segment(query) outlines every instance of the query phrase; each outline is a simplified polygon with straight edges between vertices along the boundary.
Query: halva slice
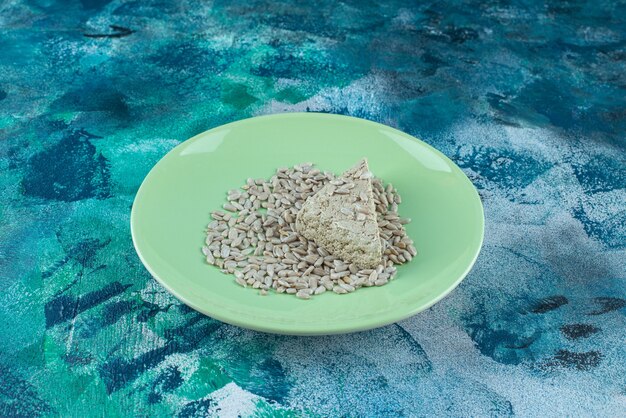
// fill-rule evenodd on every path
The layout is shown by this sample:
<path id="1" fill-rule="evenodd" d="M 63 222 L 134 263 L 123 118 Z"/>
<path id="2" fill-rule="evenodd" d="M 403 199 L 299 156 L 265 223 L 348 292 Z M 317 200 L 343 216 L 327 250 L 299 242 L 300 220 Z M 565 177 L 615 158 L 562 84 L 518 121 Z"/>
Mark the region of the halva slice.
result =
<path id="1" fill-rule="evenodd" d="M 382 252 L 372 187 L 372 174 L 369 170 L 367 160 L 363 159 L 355 166 L 336 179 L 331 181 L 314 195 L 307 199 L 298 213 L 296 219 L 296 228 L 297 232 L 332 254 L 348 263 L 353 263 L 361 268 L 374 268 L 381 264 L 382 258 Z"/>

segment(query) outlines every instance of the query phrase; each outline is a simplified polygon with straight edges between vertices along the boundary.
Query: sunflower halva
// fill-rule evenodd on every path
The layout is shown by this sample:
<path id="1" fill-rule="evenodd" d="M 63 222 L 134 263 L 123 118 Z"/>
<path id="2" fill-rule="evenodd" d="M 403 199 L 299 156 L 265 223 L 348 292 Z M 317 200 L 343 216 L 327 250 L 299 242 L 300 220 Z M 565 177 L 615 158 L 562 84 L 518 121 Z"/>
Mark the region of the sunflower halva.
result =
<path id="1" fill-rule="evenodd" d="M 382 262 L 382 249 L 373 194 L 372 181 L 372 174 L 369 170 L 367 160 L 363 159 L 355 166 L 348 170 L 336 179 L 331 181 L 314 195 L 308 198 L 298 213 L 296 219 L 296 231 L 306 238 L 313 241 L 330 253 L 348 263 L 353 263 L 361 269 L 376 268 Z"/>

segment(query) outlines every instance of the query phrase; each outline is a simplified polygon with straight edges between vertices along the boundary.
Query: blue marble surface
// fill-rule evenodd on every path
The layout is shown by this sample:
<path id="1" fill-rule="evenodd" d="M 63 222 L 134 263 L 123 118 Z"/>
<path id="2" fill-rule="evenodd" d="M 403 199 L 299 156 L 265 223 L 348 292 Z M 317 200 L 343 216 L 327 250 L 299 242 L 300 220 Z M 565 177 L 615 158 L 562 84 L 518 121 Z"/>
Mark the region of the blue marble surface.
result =
<path id="1" fill-rule="evenodd" d="M 626 2 L 450 1 L 445 2 L 373 1 L 149 1 L 83 0 L 76 2 L 11 0 L 0 3 L 0 316 L 0 416 L 368 416 L 625 416 L 626 392 Z M 259 114 L 309 110 L 354 115 L 395 126 L 436 146 L 461 166 L 480 191 L 486 214 L 486 243 L 474 269 L 452 294 L 426 312 L 385 328 L 351 335 L 315 338 L 266 335 L 222 324 L 186 308 L 152 280 L 134 253 L 129 231 L 129 213 L 135 192 L 151 167 L 172 147 L 193 135 L 220 124 Z"/>

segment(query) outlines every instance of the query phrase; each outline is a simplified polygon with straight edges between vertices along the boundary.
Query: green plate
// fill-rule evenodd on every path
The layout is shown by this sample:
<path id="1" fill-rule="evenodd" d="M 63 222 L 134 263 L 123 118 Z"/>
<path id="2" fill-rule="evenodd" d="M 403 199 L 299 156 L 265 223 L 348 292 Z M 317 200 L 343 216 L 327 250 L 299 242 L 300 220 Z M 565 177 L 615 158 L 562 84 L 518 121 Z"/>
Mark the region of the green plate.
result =
<path id="1" fill-rule="evenodd" d="M 131 214 L 131 227 L 133 242 L 141 260 L 153 277 L 177 298 L 196 310 L 224 322 L 256 330 L 282 334 L 315 335 L 342 333 L 371 329 L 401 320 L 428 308 L 452 291 L 466 275 L 477 258 L 483 239 L 484 221 L 481 201 L 473 185 L 459 168 L 445 156 L 420 140 L 387 126 L 357 118 L 317 113 L 290 113 L 252 118 L 221 126 L 198 135 L 180 144 L 159 161 L 147 176 L 136 195 Z M 255 289 L 239 287 L 232 277 L 207 264 L 201 252 L 210 212 L 221 208 L 228 190 L 242 186 L 247 178 L 270 177 L 278 167 L 313 161 L 320 169 L 341 173 L 363 157 L 368 157 L 371 172 L 396 186 L 403 199 L 399 209 L 401 216 L 414 219 L 406 228 L 419 253 L 413 261 L 398 268 L 397 279 L 382 287 L 363 288 L 351 294 L 339 295 L 329 292 L 304 301 L 291 295 L 271 293 L 261 297 Z"/>

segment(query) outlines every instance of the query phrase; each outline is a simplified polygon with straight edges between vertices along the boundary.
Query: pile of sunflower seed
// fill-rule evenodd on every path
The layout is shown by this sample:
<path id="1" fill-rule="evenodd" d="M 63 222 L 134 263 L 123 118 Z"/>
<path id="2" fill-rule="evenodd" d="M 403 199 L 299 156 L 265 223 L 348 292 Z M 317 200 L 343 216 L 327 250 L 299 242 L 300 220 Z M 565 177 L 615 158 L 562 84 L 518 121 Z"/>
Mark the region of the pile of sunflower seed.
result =
<path id="1" fill-rule="evenodd" d="M 395 278 L 396 265 L 410 261 L 417 253 L 412 241 L 407 235 L 404 227 L 411 219 L 399 217 L 397 211 L 402 199 L 390 183 L 385 186 L 379 178 L 372 178 L 373 190 L 383 251 L 382 263 L 376 269 L 359 269 L 356 265 L 346 263 L 297 233 L 295 225 L 296 215 L 306 200 L 329 182 L 338 180 L 333 173 L 319 171 L 309 162 L 289 168 L 279 168 L 270 179 L 249 179 L 240 189 L 230 190 L 222 210 L 211 212 L 212 220 L 207 228 L 206 245 L 201 249 L 208 263 L 217 266 L 222 272 L 232 274 L 239 285 L 259 289 L 260 295 L 267 295 L 269 290 L 273 288 L 276 292 L 294 294 L 303 300 L 330 290 L 338 294 L 350 293 L 361 287 L 382 286 Z"/>

